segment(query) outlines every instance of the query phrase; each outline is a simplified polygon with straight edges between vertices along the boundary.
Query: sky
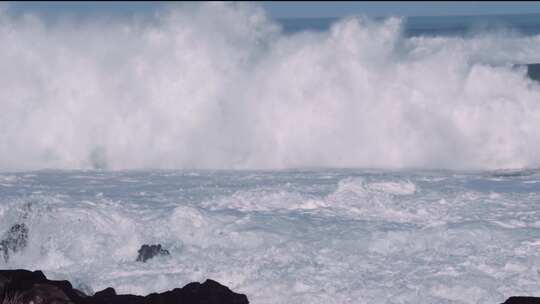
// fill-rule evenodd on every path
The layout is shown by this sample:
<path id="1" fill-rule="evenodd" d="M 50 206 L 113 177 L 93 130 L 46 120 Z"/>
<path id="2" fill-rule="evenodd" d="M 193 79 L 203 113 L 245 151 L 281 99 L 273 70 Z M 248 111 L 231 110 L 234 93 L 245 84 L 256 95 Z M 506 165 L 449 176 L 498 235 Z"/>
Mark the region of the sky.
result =
<path id="1" fill-rule="evenodd" d="M 525 14 L 530 13 L 540 13 L 540 2 L 519 1 L 514 2 L 506 1 L 471 1 L 467 2 L 451 1 L 413 1 L 409 2 L 393 1 L 383 2 L 373 1 L 357 2 L 335 1 L 306 2 L 296 1 L 284 2 L 262 1 L 261 4 L 273 18 L 307 18 L 336 17 L 359 14 L 374 16 L 386 16 L 391 15 L 414 16 L 461 15 Z M 152 12 L 170 4 L 162 2 L 115 2 L 103 3 L 94 1 L 82 2 L 53 2 L 13 2 L 7 4 L 10 10 L 15 13 L 34 12 L 46 14 L 67 13 L 86 14 L 91 13 L 124 14 Z"/>

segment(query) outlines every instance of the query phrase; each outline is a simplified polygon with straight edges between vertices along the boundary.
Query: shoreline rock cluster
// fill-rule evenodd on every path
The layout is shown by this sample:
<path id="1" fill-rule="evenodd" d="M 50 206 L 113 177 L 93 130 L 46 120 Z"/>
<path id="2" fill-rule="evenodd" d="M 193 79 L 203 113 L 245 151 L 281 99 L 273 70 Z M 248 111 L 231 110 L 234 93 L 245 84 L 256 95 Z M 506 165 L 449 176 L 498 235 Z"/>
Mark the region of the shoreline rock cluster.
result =
<path id="1" fill-rule="evenodd" d="M 125 304 L 249 304 L 247 296 L 233 292 L 229 288 L 209 279 L 202 283 L 195 282 L 187 284 L 182 288 L 178 288 L 160 293 L 154 293 L 144 296 L 140 296 L 128 294 L 118 295 L 114 289 L 110 287 L 91 295 L 86 295 L 81 291 L 73 288 L 70 282 L 65 280 L 48 280 L 41 271 L 19 270 L 0 270 L 0 303 L 7 304 Z M 526 297 L 518 296 L 508 298 L 503 304 L 540 304 L 540 297 Z"/>
<path id="2" fill-rule="evenodd" d="M 250 304 L 245 295 L 236 293 L 217 282 L 209 279 L 202 283 L 195 282 L 187 284 L 182 288 L 178 288 L 160 293 L 154 293 L 144 296 L 140 296 L 128 294 L 118 295 L 114 289 L 110 287 L 91 295 L 86 295 L 82 291 L 75 289 L 69 281 L 63 280 L 58 281 L 48 280 L 41 271 L 20 270 L 0 270 L 0 303 L 5 304 L 121 304 L 243 304 Z"/>

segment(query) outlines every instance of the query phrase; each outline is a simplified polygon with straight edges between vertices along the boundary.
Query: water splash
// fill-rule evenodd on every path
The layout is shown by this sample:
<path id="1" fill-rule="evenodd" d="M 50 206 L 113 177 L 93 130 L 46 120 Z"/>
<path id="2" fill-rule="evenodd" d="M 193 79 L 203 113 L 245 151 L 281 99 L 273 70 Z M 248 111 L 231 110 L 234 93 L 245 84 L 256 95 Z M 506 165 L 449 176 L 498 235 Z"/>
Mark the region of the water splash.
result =
<path id="1" fill-rule="evenodd" d="M 404 19 L 394 18 L 378 21 L 360 17 L 340 19 L 328 31 L 287 34 L 256 5 L 204 4 L 186 6 L 158 14 L 152 21 L 125 20 L 109 21 L 98 20 L 45 22 L 38 16 L 11 16 L 8 7 L 0 10 L 0 81 L 5 89 L 0 92 L 0 170 L 56 168 L 214 168 L 369 167 L 398 168 L 407 167 L 477 169 L 534 167 L 540 165 L 540 86 L 526 77 L 526 70 L 510 64 L 540 61 L 540 36 L 520 36 L 512 32 L 482 32 L 464 37 L 406 37 L 402 34 Z"/>

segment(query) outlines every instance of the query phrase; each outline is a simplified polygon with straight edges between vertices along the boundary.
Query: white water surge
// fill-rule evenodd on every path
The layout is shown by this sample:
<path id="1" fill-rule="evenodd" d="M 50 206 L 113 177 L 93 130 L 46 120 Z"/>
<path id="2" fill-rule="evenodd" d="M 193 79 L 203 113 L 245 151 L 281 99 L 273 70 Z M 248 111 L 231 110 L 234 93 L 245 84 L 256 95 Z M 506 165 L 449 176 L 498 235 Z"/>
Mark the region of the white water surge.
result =
<path id="1" fill-rule="evenodd" d="M 343 170 L 317 171 L 234 172 L 218 171 L 155 171 L 133 172 L 51 171 L 5 175 L 0 176 L 0 237 L 14 223 L 25 223 L 29 229 L 28 248 L 13 255 L 7 263 L 0 260 L 0 268 L 42 269 L 48 277 L 71 280 L 77 287 L 90 293 L 112 285 L 120 292 L 142 294 L 172 289 L 191 282 L 212 278 L 249 297 L 250 303 L 331 304 L 378 303 L 500 303 L 513 294 L 539 296 L 540 272 L 540 174 L 535 171 L 512 174 L 433 172 L 394 172 Z M 160 243 L 171 252 L 171 257 L 157 257 L 145 263 L 136 262 L 137 250 L 143 244 Z"/>
<path id="2" fill-rule="evenodd" d="M 49 278 L 71 280 L 76 287 L 90 293 L 112 285 L 121 293 L 149 294 L 212 278 L 247 296 L 253 304 L 454 303 L 499 303 L 512 295 L 540 296 L 540 174 L 534 169 L 510 171 L 473 171 L 507 168 L 532 168 L 540 166 L 540 85 L 527 77 L 525 69 L 512 64 L 540 62 L 540 36 L 522 35 L 512 30 L 480 31 L 461 36 L 404 36 L 407 19 L 391 18 L 378 21 L 360 17 L 340 19 L 326 31 L 286 32 L 255 5 L 213 3 L 182 6 L 144 19 L 55 19 L 11 13 L 9 4 L 0 10 L 0 173 L 0 238 L 15 223 L 23 223 L 30 229 L 27 249 L 0 260 L 0 268 L 42 269 Z M 135 261 L 140 245 L 161 243 L 172 254 L 142 263 Z M 354 167 L 392 169 L 384 171 L 347 169 L 292 170 L 299 167 Z M 289 169 L 230 171 L 190 170 L 205 169 Z M 431 169 L 465 169 L 470 171 L 439 171 Z M 63 170 L 29 171 L 46 168 Z M 118 170 L 80 170 L 93 168 Z"/>
<path id="3" fill-rule="evenodd" d="M 54 168 L 97 168 L 122 169 L 145 168 L 270 168 L 317 167 L 452 168 L 483 169 L 540 166 L 540 86 L 526 77 L 525 69 L 510 67 L 515 63 L 540 62 L 540 36 L 522 36 L 510 30 L 472 33 L 463 37 L 404 37 L 402 33 L 406 20 L 397 18 L 375 21 L 364 18 L 347 18 L 333 24 L 328 31 L 287 34 L 259 8 L 248 4 L 212 4 L 182 6 L 146 19 L 89 19 L 78 21 L 69 18 L 45 21 L 39 16 L 10 14 L 9 5 L 0 14 L 0 170 Z"/>

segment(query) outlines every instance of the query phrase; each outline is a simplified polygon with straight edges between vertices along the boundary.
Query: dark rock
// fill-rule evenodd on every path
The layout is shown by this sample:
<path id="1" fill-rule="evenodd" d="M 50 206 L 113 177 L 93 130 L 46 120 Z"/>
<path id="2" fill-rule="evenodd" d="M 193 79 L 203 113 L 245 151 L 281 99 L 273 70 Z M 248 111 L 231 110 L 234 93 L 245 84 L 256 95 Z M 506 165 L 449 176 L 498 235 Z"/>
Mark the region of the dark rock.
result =
<path id="1" fill-rule="evenodd" d="M 25 292 L 20 293 L 22 299 L 21 303 L 49 304 L 73 304 L 69 297 L 65 294 L 63 290 L 53 285 L 45 284 L 34 284 L 31 289 L 30 289 Z"/>
<path id="2" fill-rule="evenodd" d="M 153 245 L 149 245 L 145 244 L 141 246 L 141 247 L 138 251 L 138 256 L 136 261 L 146 262 L 147 260 L 152 258 L 156 256 L 169 256 L 170 254 L 168 250 L 162 248 L 161 244 Z"/>
<path id="3" fill-rule="evenodd" d="M 57 289 L 61 291 L 70 299 L 77 299 L 81 298 L 81 292 L 73 288 L 70 282 L 65 280 L 56 281 L 47 279 L 41 271 L 36 271 L 32 272 L 27 270 L 0 270 L 0 281 L 5 283 L 0 285 L 0 301 L 6 293 L 23 295 L 26 298 L 35 298 L 34 304 L 42 297 L 47 298 L 48 295 L 61 298 Z"/>
<path id="4" fill-rule="evenodd" d="M 538 64 L 527 64 L 527 74 L 529 78 L 533 80 L 540 81 L 540 64 L 536 63 Z"/>
<path id="5" fill-rule="evenodd" d="M 242 304 L 249 303 L 247 297 L 242 294 L 237 294 L 233 292 L 228 288 L 215 281 L 208 279 L 203 284 L 196 282 L 188 284 L 182 288 L 179 288 L 159 294 L 152 294 L 146 297 L 150 300 L 149 303 L 162 303 L 166 304 L 171 303 L 176 303 L 177 299 L 182 299 L 181 303 L 208 304 Z"/>
<path id="6" fill-rule="evenodd" d="M 540 304 L 540 297 L 532 297 L 514 296 L 516 297 L 512 297 L 508 298 L 504 303 L 501 304 Z"/>
<path id="7" fill-rule="evenodd" d="M 87 297 L 87 294 L 86 294 L 82 291 L 78 289 L 76 289 L 74 288 L 73 290 L 77 297 Z"/>
<path id="8" fill-rule="evenodd" d="M 24 223 L 20 224 L 16 224 L 11 227 L 6 234 L 6 235 L 0 242 L 0 254 L 2 254 L 4 261 L 8 262 L 11 254 L 16 253 L 22 250 L 27 246 L 29 230 Z"/>
<path id="9" fill-rule="evenodd" d="M 17 290 L 25 290 L 31 288 L 32 284 L 44 282 L 46 279 L 45 275 L 40 271 L 36 271 L 32 272 L 27 270 L 0 270 L 0 282 L 3 282 L 0 285 L 0 296 L 3 291 L 10 289 Z"/>
<path id="10" fill-rule="evenodd" d="M 4 302 L 8 302 L 7 299 L 20 298 L 24 292 L 30 289 L 34 283 L 40 283 L 46 280 L 46 278 L 42 272 L 38 271 L 33 272 L 26 270 L 0 270 L 0 303 Z"/>
<path id="11" fill-rule="evenodd" d="M 100 298 L 105 297 L 110 297 L 115 296 L 117 295 L 115 289 L 111 287 L 109 287 L 101 291 L 96 292 L 94 295 L 94 297 Z"/>
<path id="12" fill-rule="evenodd" d="M 92 296 L 88 296 L 73 288 L 70 282 L 48 280 L 41 271 L 15 270 L 0 270 L 0 303 L 24 303 L 45 304 L 248 304 L 249 302 L 245 295 L 235 293 L 228 288 L 212 280 L 207 280 L 202 284 L 197 282 L 188 284 L 182 288 L 178 288 L 161 293 L 154 293 L 146 296 L 126 295 L 117 295 L 113 288 L 107 288 L 96 293 Z"/>
<path id="13" fill-rule="evenodd" d="M 83 301 L 79 303 L 83 304 L 167 304 L 165 303 L 153 302 L 147 301 L 145 297 L 141 296 L 131 295 L 115 295 L 111 296 L 91 297 L 87 298 Z M 190 302 L 183 302 L 179 299 L 175 304 L 185 303 L 187 304 Z M 74 304 L 79 304 L 78 302 Z"/>

